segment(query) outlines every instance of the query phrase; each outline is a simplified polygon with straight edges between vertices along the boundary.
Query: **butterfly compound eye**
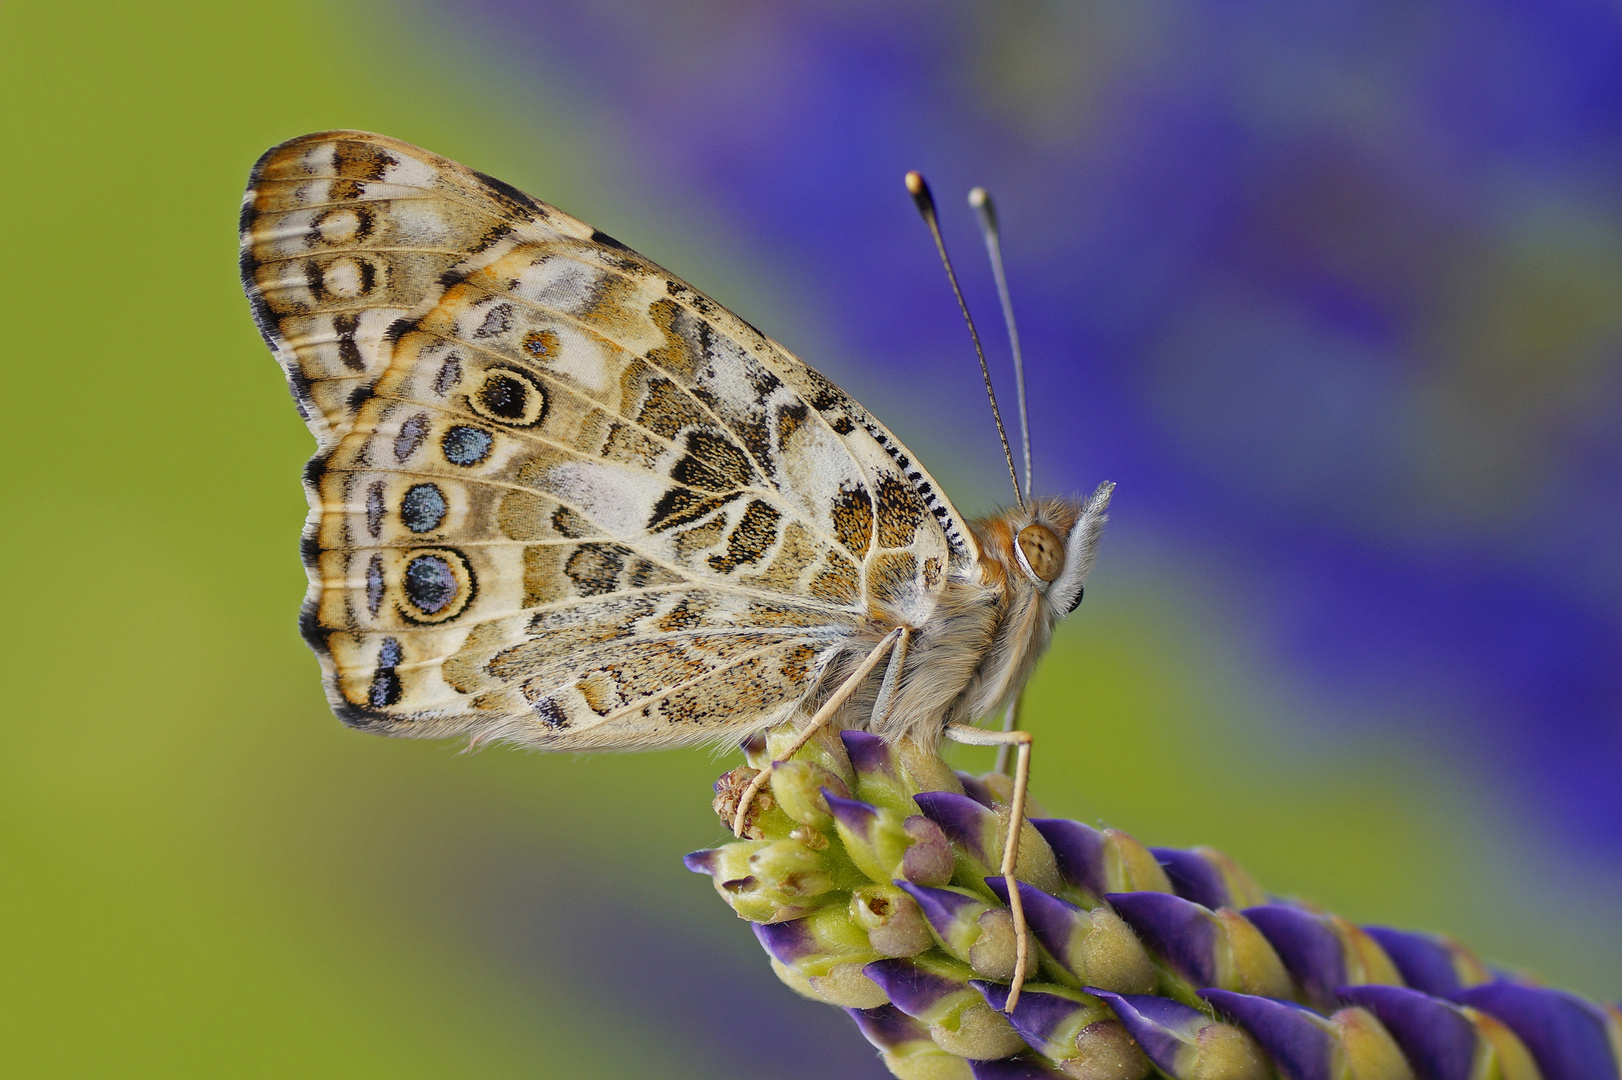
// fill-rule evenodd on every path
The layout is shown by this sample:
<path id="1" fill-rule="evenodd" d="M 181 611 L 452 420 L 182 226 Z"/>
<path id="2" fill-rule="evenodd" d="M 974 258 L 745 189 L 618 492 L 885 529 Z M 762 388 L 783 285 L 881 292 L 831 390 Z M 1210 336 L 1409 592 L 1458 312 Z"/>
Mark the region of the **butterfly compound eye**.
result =
<path id="1" fill-rule="evenodd" d="M 1034 524 L 1021 529 L 1017 538 L 1017 545 L 1022 566 L 1031 576 L 1049 584 L 1058 577 L 1064 565 L 1064 548 L 1057 535 L 1051 530 L 1041 524 Z"/>

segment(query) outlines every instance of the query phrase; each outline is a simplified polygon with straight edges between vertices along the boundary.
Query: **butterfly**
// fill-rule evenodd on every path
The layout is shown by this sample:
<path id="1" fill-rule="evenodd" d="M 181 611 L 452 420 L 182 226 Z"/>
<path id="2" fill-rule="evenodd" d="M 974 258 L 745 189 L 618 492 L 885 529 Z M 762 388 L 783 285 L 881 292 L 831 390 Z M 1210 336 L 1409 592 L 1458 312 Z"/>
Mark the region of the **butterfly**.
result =
<path id="1" fill-rule="evenodd" d="M 301 631 L 320 660 L 330 706 L 347 725 L 384 734 L 504 742 L 550 750 L 623 750 L 736 741 L 791 719 L 805 739 L 824 725 L 867 730 L 891 740 L 1017 742 L 1021 753 L 1014 821 L 1019 821 L 1030 737 L 969 726 L 1013 703 L 1059 621 L 1080 602 L 1110 497 L 1107 483 L 1086 500 L 1029 499 L 984 520 L 967 521 L 892 432 L 834 384 L 735 314 L 609 236 L 499 180 L 398 140 L 353 130 L 300 136 L 267 151 L 253 168 L 240 215 L 241 277 L 256 320 L 318 445 L 303 475 L 310 508 L 301 546 L 309 580 Z"/>

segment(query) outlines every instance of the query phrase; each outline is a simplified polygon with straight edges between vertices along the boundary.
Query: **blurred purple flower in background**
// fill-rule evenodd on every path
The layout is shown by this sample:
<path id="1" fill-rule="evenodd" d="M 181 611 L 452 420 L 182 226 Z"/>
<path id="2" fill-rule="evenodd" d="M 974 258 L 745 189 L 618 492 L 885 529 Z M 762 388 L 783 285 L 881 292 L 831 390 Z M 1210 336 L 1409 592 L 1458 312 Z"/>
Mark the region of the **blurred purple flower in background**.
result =
<path id="1" fill-rule="evenodd" d="M 853 355 L 884 358 L 881 380 L 904 386 L 972 363 L 926 240 L 899 188 L 904 169 L 924 168 L 942 197 L 981 182 L 998 197 L 1030 371 L 1039 490 L 1077 490 L 1105 477 L 1120 482 L 1119 531 L 1142 534 L 1243 598 L 1260 639 L 1346 715 L 1432 726 L 1429 741 L 1494 779 L 1514 812 L 1541 820 L 1587 856 L 1622 856 L 1622 368 L 1622 11 L 1602 3 L 1094 4 L 793 3 L 680 6 L 478 0 L 479 17 L 503 28 L 504 47 L 604 110 L 663 172 L 643 183 L 696 189 L 806 283 L 834 338 Z M 965 211 L 949 207 L 947 226 L 988 334 L 998 321 Z"/>

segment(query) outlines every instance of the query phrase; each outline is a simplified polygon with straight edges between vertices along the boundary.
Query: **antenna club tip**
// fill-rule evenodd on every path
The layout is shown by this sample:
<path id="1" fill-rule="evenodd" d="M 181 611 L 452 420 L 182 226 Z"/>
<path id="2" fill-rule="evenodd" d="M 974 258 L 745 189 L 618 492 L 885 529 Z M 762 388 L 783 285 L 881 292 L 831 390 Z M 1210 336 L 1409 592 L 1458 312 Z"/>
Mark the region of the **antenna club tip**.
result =
<path id="1" fill-rule="evenodd" d="M 935 219 L 935 206 L 932 194 L 927 183 L 918 171 L 910 171 L 906 174 L 905 183 L 908 191 L 920 215 L 924 217 L 927 222 Z"/>
<path id="2" fill-rule="evenodd" d="M 968 200 L 969 204 L 972 208 L 979 209 L 990 204 L 990 196 L 984 187 L 975 186 L 968 194 Z"/>

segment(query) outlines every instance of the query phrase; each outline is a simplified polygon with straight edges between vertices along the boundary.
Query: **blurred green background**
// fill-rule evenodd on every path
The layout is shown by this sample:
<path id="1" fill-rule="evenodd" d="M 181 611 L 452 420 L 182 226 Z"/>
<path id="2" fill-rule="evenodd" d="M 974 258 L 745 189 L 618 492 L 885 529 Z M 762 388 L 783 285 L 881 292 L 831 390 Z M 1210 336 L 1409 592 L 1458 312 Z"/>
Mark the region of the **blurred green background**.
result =
<path id="1" fill-rule="evenodd" d="M 570 87 L 484 46 L 444 9 L 296 0 L 271 6 L 57 4 L 0 6 L 5 388 L 8 705 L 0 755 L 0 1071 L 9 1076 L 768 1077 L 883 1075 L 838 1011 L 799 1001 L 773 980 L 751 936 L 678 856 L 718 840 L 708 785 L 730 762 L 698 752 L 579 759 L 390 741 L 345 731 L 328 713 L 294 618 L 304 585 L 295 545 L 304 510 L 298 470 L 312 447 L 237 288 L 235 221 L 242 183 L 255 156 L 282 138 L 333 126 L 379 130 L 437 150 L 563 206 L 670 266 L 816 362 L 814 320 L 765 251 L 741 242 L 692 194 L 649 200 L 648 163 Z M 1037 676 L 1026 711 L 1039 738 L 1034 785 L 1050 813 L 1110 821 L 1157 845 L 1213 844 L 1235 855 L 1272 889 L 1308 895 L 1357 920 L 1452 931 L 1491 957 L 1591 994 L 1622 995 L 1616 877 L 1562 857 L 1434 742 L 1404 742 L 1399 725 L 1325 741 L 1293 729 L 1294 685 L 1224 622 L 1222 589 L 1185 561 L 1107 547 L 1096 585 Z M 937 474 L 975 510 L 995 498 L 995 470 L 979 460 L 930 459 Z M 907 437 L 929 425 L 893 387 L 879 404 Z M 844 355 L 824 366 L 862 391 L 881 379 Z"/>

